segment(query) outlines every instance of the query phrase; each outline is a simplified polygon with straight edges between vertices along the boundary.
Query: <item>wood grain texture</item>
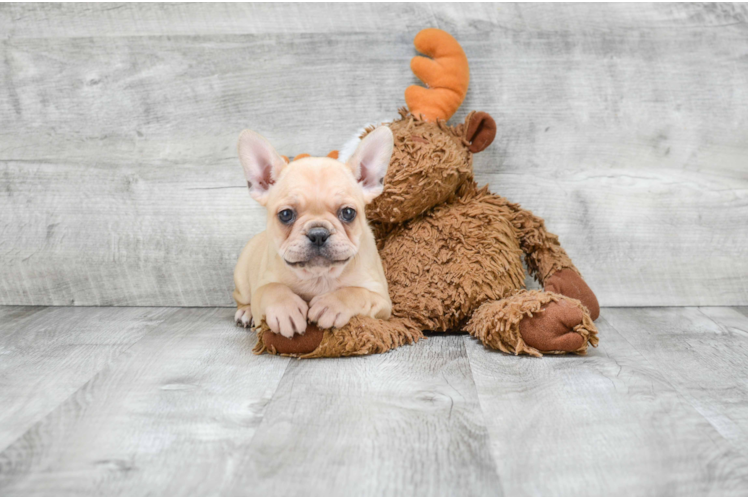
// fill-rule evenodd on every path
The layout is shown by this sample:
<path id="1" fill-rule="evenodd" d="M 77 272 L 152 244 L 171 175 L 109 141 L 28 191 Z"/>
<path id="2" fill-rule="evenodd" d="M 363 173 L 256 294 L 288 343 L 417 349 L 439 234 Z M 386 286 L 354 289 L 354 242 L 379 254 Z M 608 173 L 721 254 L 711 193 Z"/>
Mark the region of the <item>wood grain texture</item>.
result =
<path id="1" fill-rule="evenodd" d="M 496 473 L 482 416 L 461 336 L 436 336 L 416 345 L 401 348 L 388 354 L 361 358 L 292 361 L 266 413 L 261 426 L 237 468 L 245 473 L 235 476 L 225 493 L 236 495 L 280 495 L 284 496 L 329 495 L 379 496 L 384 495 L 424 496 L 443 495 L 451 496 L 502 495 L 502 486 Z"/>
<path id="2" fill-rule="evenodd" d="M 464 338 L 475 382 L 491 439 L 498 472 L 507 495 L 611 496 L 726 495 L 745 495 L 748 490 L 748 462 L 738 449 L 746 443 L 721 434 L 680 390 L 679 373 L 648 358 L 649 351 L 656 355 L 670 350 L 677 340 L 650 332 L 658 346 L 645 346 L 630 336 L 630 328 L 613 327 L 606 319 L 611 315 L 635 320 L 639 309 L 605 309 L 597 324 L 600 331 L 600 346 L 584 357 L 568 356 L 546 356 L 542 360 L 502 355 L 486 350 L 472 338 Z M 696 362 L 698 354 L 681 352 L 683 363 L 689 365 Z M 670 315 L 672 330 L 688 327 L 688 320 L 678 322 Z M 650 317 L 656 317 L 660 309 L 653 309 Z"/>
<path id="3" fill-rule="evenodd" d="M 230 185 L 241 184 L 241 169 L 215 168 L 208 187 L 204 181 L 204 168 L 185 165 L 132 167 L 73 164 L 37 165 L 32 170 L 13 162 L 0 167 L 1 171 L 14 178 L 7 203 L 0 202 L 1 210 L 8 216 L 5 234 L 11 233 L 10 225 L 26 220 L 26 226 L 12 235 L 14 244 L 5 239 L 0 242 L 7 265 L 0 268 L 0 301 L 7 303 L 73 305 L 145 305 L 152 304 L 187 305 L 230 304 L 230 293 L 233 289 L 233 269 L 239 252 L 252 233 L 261 231 L 265 215 L 253 208 L 245 185 L 231 190 Z M 42 209 L 30 213 L 29 205 Z M 179 168 L 177 177 L 171 168 Z"/>
<path id="4" fill-rule="evenodd" d="M 45 8 L 31 8 L 16 4 L 9 4 L 0 9 L 0 23 L 9 27 L 8 37 L 25 38 L 127 36 L 157 36 L 249 34 L 338 33 L 369 33 L 384 30 L 419 30 L 425 25 L 433 25 L 439 22 L 433 11 L 440 7 L 410 4 L 393 4 L 387 10 L 374 5 L 357 5 L 346 3 L 266 5 L 259 3 L 245 3 L 238 6 L 220 2 L 213 6 L 182 4 L 156 4 L 138 7 L 127 3 L 113 4 L 105 6 L 52 6 Z M 482 8 L 482 12 L 493 12 L 491 8 Z"/>
<path id="5" fill-rule="evenodd" d="M 748 459 L 748 346 L 748 320 L 738 312 L 728 308 L 660 308 L 652 309 L 614 310 L 605 316 L 619 332 L 624 332 L 627 339 L 664 373 L 668 374 L 671 382 L 689 403 L 714 426 L 721 435 L 736 444 L 735 448 Z"/>
<path id="6" fill-rule="evenodd" d="M 243 472 L 236 467 L 236 458 L 246 456 L 246 449 L 263 417 L 264 409 L 274 392 L 288 363 L 288 358 L 252 355 L 254 336 L 233 324 L 231 309 L 172 309 L 159 329 L 142 338 L 122 356 L 92 378 L 0 454 L 0 495 L 208 495 L 220 490 L 222 483 Z"/>
<path id="7" fill-rule="evenodd" d="M 624 3 L 611 5 L 596 4 L 582 5 L 570 3 L 558 5 L 536 4 L 443 3 L 393 4 L 384 9 L 374 4 L 357 5 L 341 3 L 266 5 L 249 3 L 238 5 L 223 3 L 210 6 L 190 3 L 137 5 L 122 3 L 103 6 L 75 5 L 31 6 L 9 3 L 0 8 L 0 23 L 8 27 L 8 38 L 46 38 L 50 37 L 242 34 L 271 33 L 365 33 L 382 31 L 419 30 L 427 25 L 452 30 L 490 31 L 494 29 L 540 31 L 598 31 L 609 28 L 648 29 L 709 27 L 718 28 L 736 25 L 748 19 L 746 7 L 738 4 L 687 5 L 679 4 L 638 6 Z"/>
<path id="8" fill-rule="evenodd" d="M 743 254 L 748 238 L 748 10 L 741 4 L 500 4 L 335 5 L 263 4 L 77 5 L 3 4 L 0 8 L 0 116 L 0 303 L 26 305 L 230 305 L 232 267 L 243 243 L 264 226 L 264 213 L 247 195 L 234 147 L 239 130 L 248 127 L 262 132 L 283 154 L 322 154 L 343 144 L 362 123 L 391 118 L 413 78 L 408 68 L 415 32 L 434 25 L 452 32 L 463 44 L 471 63 L 471 88 L 456 121 L 473 108 L 490 112 L 500 126 L 495 144 L 474 159 L 478 181 L 545 218 L 604 305 L 736 305 L 748 303 L 748 264 Z"/>
<path id="9" fill-rule="evenodd" d="M 299 360 L 251 353 L 255 335 L 233 325 L 233 309 L 180 308 L 0 308 L 0 495 L 353 495 L 748 495 L 746 364 L 748 318 L 733 308 L 605 308 L 599 321 L 601 345 L 585 356 L 516 357 L 486 350 L 469 336 L 437 336 L 386 354 L 349 359 Z"/>
<path id="10" fill-rule="evenodd" d="M 0 337 L 1 337 L 13 334 L 14 325 L 28 317 L 46 308 L 43 307 L 34 306 L 0 306 Z"/>
<path id="11" fill-rule="evenodd" d="M 0 451 L 8 446 L 75 392 L 92 377 L 124 352 L 164 318 L 166 310 L 154 308 L 23 308 L 0 308 L 0 409 Z"/>

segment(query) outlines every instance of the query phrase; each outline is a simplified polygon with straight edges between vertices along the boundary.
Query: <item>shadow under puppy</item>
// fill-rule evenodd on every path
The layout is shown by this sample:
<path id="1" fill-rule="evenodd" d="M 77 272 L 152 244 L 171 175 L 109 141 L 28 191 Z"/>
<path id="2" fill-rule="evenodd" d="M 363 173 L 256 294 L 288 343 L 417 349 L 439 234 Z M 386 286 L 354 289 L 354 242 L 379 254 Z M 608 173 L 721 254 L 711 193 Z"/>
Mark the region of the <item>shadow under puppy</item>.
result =
<path id="1" fill-rule="evenodd" d="M 235 289 L 233 296 L 237 304 L 236 322 L 245 327 L 259 325 L 264 320 L 272 331 L 289 339 L 296 334 L 304 334 L 308 323 L 314 323 L 321 329 L 344 327 L 355 315 L 388 320 L 392 308 L 387 282 L 372 232 L 365 219 L 365 206 L 383 191 L 383 180 L 393 152 L 393 136 L 389 127 L 380 127 L 368 135 L 346 163 L 327 157 L 306 157 L 290 162 L 276 152 L 266 139 L 249 129 L 241 132 L 238 148 L 251 196 L 267 209 L 267 229 L 250 240 L 241 253 L 234 272 Z M 312 335 L 322 335 L 318 328 L 309 328 Z M 309 338 L 316 345 L 320 340 Z"/>

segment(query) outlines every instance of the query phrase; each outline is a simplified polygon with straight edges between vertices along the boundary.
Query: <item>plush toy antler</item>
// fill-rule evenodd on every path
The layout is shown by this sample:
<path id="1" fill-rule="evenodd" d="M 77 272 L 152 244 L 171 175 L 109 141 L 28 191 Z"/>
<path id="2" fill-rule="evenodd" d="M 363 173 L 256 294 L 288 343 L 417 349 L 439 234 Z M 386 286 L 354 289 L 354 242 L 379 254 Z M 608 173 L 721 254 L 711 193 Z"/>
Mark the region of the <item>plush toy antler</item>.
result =
<path id="1" fill-rule="evenodd" d="M 411 70 L 428 88 L 412 85 L 405 90 L 405 99 L 411 114 L 429 121 L 447 120 L 455 113 L 462 103 L 466 95 L 469 83 L 469 67 L 467 58 L 459 43 L 447 32 L 432 27 L 419 32 L 414 41 L 415 49 L 431 58 L 416 56 L 411 61 Z"/>
<path id="2" fill-rule="evenodd" d="M 339 155 L 339 151 L 335 150 L 334 150 L 329 153 L 326 156 L 330 158 L 337 159 L 338 159 Z M 303 154 L 299 154 L 294 157 L 294 161 L 300 159 L 308 157 L 312 156 L 311 155 L 306 153 L 301 153 Z M 287 156 L 282 156 L 286 161 L 288 164 L 289 159 Z"/>
<path id="3" fill-rule="evenodd" d="M 388 124 L 396 142 L 381 195 L 366 207 L 366 215 L 375 233 L 393 306 L 389 321 L 355 316 L 347 326 L 322 331 L 312 325 L 291 339 L 272 333 L 263 322 L 255 351 L 309 358 L 378 354 L 423 339 L 422 331 L 441 332 L 466 330 L 488 347 L 506 352 L 539 356 L 543 353 L 585 352 L 588 344 L 597 346 L 597 331 L 593 322 L 600 312 L 597 299 L 559 243 L 557 236 L 547 231 L 542 219 L 488 190 L 488 186 L 479 188 L 473 176 L 473 156 L 493 143 L 497 130 L 495 121 L 485 112 L 469 112 L 463 123 L 449 127 L 445 122 L 456 112 L 465 97 L 469 81 L 469 69 L 465 54 L 455 39 L 439 29 L 426 29 L 416 36 L 414 46 L 427 57 L 415 57 L 410 64 L 413 71 L 429 88 L 410 86 L 404 94 L 411 112 L 401 111 L 401 118 Z M 526 290 L 522 256 L 528 270 L 539 280 L 545 290 Z"/>

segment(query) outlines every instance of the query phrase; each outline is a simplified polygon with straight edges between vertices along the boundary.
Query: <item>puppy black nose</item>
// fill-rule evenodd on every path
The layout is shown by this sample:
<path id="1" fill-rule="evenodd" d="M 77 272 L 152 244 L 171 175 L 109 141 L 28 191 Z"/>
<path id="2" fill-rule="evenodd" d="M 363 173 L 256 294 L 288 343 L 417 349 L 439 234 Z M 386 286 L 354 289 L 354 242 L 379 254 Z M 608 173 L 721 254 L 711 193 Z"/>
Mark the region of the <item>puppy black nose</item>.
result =
<path id="1" fill-rule="evenodd" d="M 313 245 L 320 246 L 324 245 L 330 235 L 330 233 L 326 228 L 322 227 L 316 227 L 309 230 L 306 235 Z"/>

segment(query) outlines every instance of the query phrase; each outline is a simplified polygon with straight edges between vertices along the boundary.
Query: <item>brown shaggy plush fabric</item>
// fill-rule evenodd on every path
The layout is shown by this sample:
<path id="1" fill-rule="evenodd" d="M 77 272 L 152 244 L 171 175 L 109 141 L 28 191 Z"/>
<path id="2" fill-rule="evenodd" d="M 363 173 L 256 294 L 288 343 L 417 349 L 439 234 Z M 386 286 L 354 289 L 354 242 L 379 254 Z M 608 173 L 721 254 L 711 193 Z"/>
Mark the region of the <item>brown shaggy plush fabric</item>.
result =
<path id="1" fill-rule="evenodd" d="M 597 300 L 561 246 L 557 236 L 547 231 L 542 219 L 477 185 L 473 179 L 473 155 L 488 147 L 496 136 L 497 123 L 485 112 L 470 112 L 462 125 L 448 126 L 446 120 L 465 95 L 469 73 L 466 56 L 454 38 L 438 29 L 426 29 L 416 39 L 416 46 L 435 60 L 415 57 L 413 69 L 423 81 L 460 83 L 435 89 L 410 87 L 405 99 L 417 108 L 413 113 L 401 108 L 399 119 L 389 124 L 394 136 L 394 152 L 384 180 L 384 192 L 365 209 L 376 238 L 393 302 L 393 318 L 387 321 L 355 317 L 348 326 L 287 340 L 271 335 L 259 335 L 256 351 L 308 357 L 331 357 L 378 353 L 422 339 L 422 330 L 441 331 L 466 329 L 488 347 L 509 353 L 539 356 L 543 353 L 586 352 L 587 344 L 597 346 L 597 332 L 592 322 L 600 312 Z M 547 289 L 543 291 L 524 291 L 523 257 L 529 272 Z M 452 89 L 459 101 L 429 102 L 444 98 L 444 89 Z M 450 64 L 433 63 L 449 59 Z"/>
<path id="2" fill-rule="evenodd" d="M 267 333 L 275 337 L 264 322 L 261 324 L 260 331 L 254 353 L 259 354 L 265 352 L 287 356 L 305 358 L 311 358 L 353 356 L 382 353 L 403 345 L 412 344 L 424 338 L 423 334 L 413 323 L 406 319 L 393 319 L 385 321 L 364 317 L 354 317 L 344 328 L 325 330 L 317 348 L 310 352 L 300 348 L 295 352 L 289 352 L 286 348 L 282 353 L 273 345 L 267 345 L 266 341 L 269 337 Z"/>
<path id="3" fill-rule="evenodd" d="M 579 354 L 585 354 L 588 343 L 598 346 L 597 330 L 586 309 L 579 301 L 557 294 L 536 290 L 521 290 L 516 295 L 497 301 L 486 303 L 475 312 L 466 327 L 467 331 L 487 346 L 507 353 L 524 354 L 539 356 L 543 353 L 557 353 L 573 352 Z M 528 345 L 522 322 L 536 315 L 541 316 L 548 311 L 549 307 L 553 302 L 564 306 L 553 310 L 554 321 L 545 321 L 537 327 L 536 337 L 542 337 L 543 341 L 535 347 Z M 566 335 L 579 335 L 580 339 L 572 349 L 554 349 L 550 345 L 557 343 L 563 346 Z M 575 315 L 577 319 L 570 325 L 567 319 Z M 574 309 L 577 315 L 567 313 L 568 309 Z"/>
<path id="4" fill-rule="evenodd" d="M 459 44 L 450 34 L 431 27 L 417 34 L 415 48 L 433 58 L 414 57 L 410 67 L 430 88 L 410 86 L 405 94 L 412 111 L 400 109 L 400 118 L 389 124 L 396 142 L 384 183 L 384 192 L 366 208 L 366 215 L 373 228 L 392 299 L 393 317 L 386 321 L 355 317 L 344 328 L 321 331 L 311 327 L 306 334 L 287 339 L 268 331 L 264 323 L 254 351 L 308 358 L 347 356 L 379 353 L 423 339 L 422 329 L 438 332 L 465 329 L 490 348 L 510 353 L 540 356 L 544 353 L 585 353 L 589 344 L 597 346 L 597 330 L 592 322 L 601 311 L 597 299 L 561 246 L 556 235 L 548 232 L 542 219 L 477 185 L 473 179 L 473 154 L 485 150 L 495 138 L 497 125 L 488 113 L 471 111 L 463 123 L 450 127 L 446 122 L 464 99 L 470 77 L 467 57 Z M 523 258 L 529 272 L 545 287 L 545 291 L 526 291 Z"/>
<path id="5" fill-rule="evenodd" d="M 389 285 L 394 316 L 411 318 L 424 330 L 444 331 L 459 329 L 475 308 L 487 300 L 499 299 L 524 286 L 524 271 L 522 265 L 522 252 L 511 221 L 512 212 L 503 200 L 490 194 L 486 188 L 478 190 L 472 182 L 461 190 L 460 195 L 424 214 L 401 225 L 388 234 L 380 251 Z"/>
<path id="6" fill-rule="evenodd" d="M 366 209 L 367 218 L 372 222 L 399 223 L 410 219 L 445 201 L 461 183 L 472 176 L 472 156 L 463 145 L 461 138 L 462 125 L 458 133 L 441 120 L 436 124 L 422 120 L 408 114 L 406 110 L 400 109 L 401 119 L 390 124 L 396 144 L 388 170 L 385 176 L 384 191 Z M 367 133 L 374 129 L 370 128 Z"/>
<path id="7" fill-rule="evenodd" d="M 319 337 L 282 339 L 272 335 L 259 336 L 256 351 L 303 357 L 332 357 L 378 353 L 423 339 L 421 330 L 440 331 L 467 330 L 487 346 L 506 352 L 539 356 L 543 353 L 586 352 L 587 344 L 597 345 L 597 333 L 589 313 L 600 311 L 596 299 L 561 246 L 557 236 L 548 232 L 542 219 L 475 183 L 472 172 L 471 138 L 485 125 L 474 125 L 470 120 L 490 121 L 486 113 L 470 113 L 463 124 L 451 128 L 444 121 L 430 122 L 415 117 L 401 109 L 401 119 L 390 124 L 395 138 L 395 148 L 385 180 L 383 194 L 367 207 L 367 215 L 374 231 L 393 303 L 393 319 L 386 321 L 355 317 L 345 328 L 325 331 L 318 346 L 313 348 Z M 530 273 L 542 284 L 548 284 L 548 290 L 527 292 L 524 288 L 523 256 Z M 480 134 L 484 141 L 493 133 Z"/>

